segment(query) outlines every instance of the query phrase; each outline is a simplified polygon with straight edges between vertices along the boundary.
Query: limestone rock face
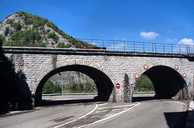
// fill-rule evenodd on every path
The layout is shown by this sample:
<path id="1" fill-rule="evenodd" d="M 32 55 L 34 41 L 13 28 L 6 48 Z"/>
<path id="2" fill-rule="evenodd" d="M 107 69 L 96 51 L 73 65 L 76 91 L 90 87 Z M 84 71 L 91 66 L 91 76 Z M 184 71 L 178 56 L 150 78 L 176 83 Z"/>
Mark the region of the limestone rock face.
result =
<path id="1" fill-rule="evenodd" d="M 41 17 L 32 15 L 32 14 L 24 12 L 17 12 L 7 17 L 1 22 L 0 23 L 0 39 L 2 39 L 4 43 L 4 45 L 9 46 L 27 46 L 34 47 L 32 46 L 39 47 L 48 47 L 69 48 L 93 48 L 94 46 L 87 43 L 74 38 L 71 36 L 67 34 L 62 31 L 51 22 Z"/>
<path id="2" fill-rule="evenodd" d="M 80 91 L 83 91 L 81 90 L 88 92 L 96 92 L 97 90 L 96 91 L 96 86 L 94 82 L 91 78 L 84 74 L 79 72 L 73 71 L 65 71 L 67 72 L 62 72 L 58 74 L 53 75 L 49 80 L 50 80 L 57 85 L 62 86 L 64 86 L 64 88 L 73 88 L 74 85 L 76 88 L 80 88 Z"/>

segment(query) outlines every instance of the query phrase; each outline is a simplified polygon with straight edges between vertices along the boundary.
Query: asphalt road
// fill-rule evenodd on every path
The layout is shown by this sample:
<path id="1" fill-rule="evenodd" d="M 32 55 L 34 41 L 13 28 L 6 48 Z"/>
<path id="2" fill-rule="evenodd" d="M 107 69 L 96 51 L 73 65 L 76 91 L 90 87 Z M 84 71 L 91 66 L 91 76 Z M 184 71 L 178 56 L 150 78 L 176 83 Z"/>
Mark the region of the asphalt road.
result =
<path id="1" fill-rule="evenodd" d="M 86 128 L 184 128 L 185 123 L 185 119 L 186 113 L 184 112 L 186 109 L 185 105 L 184 105 L 181 103 L 173 101 L 159 101 L 155 100 L 157 101 L 149 101 L 143 102 L 139 105 L 131 110 L 126 112 L 120 116 L 109 120 L 92 125 L 90 125 Z"/>
<path id="2" fill-rule="evenodd" d="M 25 113 L 8 116 L 0 116 L 0 128 L 182 128 L 184 127 L 185 107 L 183 103 L 173 101 L 161 100 L 151 100 L 149 101 L 145 101 L 138 104 L 120 104 L 116 103 L 112 104 L 112 103 L 99 104 L 94 103 L 82 104 L 69 104 L 57 106 L 43 107 L 36 108 L 35 110 Z"/>
<path id="3" fill-rule="evenodd" d="M 52 127 L 61 123 L 64 123 L 75 119 L 87 113 L 93 109 L 94 109 L 96 105 L 95 103 L 91 103 L 89 104 L 68 104 L 56 106 L 44 107 L 38 107 L 34 110 L 30 111 L 26 111 L 25 113 L 16 114 L 4 116 L 0 116 L 0 128 L 45 128 Z"/>

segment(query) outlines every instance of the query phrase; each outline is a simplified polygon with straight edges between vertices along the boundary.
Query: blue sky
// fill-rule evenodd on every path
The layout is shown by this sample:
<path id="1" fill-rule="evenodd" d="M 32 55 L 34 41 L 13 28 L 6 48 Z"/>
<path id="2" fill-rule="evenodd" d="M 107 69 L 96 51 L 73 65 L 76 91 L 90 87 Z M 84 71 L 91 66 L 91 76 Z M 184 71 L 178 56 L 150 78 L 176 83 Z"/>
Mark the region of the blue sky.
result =
<path id="1" fill-rule="evenodd" d="M 0 0 L 0 20 L 2 20 L 8 15 L 13 13 L 17 11 L 25 11 L 48 19 L 57 25 L 61 29 L 65 32 L 75 37 L 80 38 L 110 39 L 121 40 L 127 40 L 144 41 L 166 43 L 175 43 L 194 44 L 194 0 Z"/>

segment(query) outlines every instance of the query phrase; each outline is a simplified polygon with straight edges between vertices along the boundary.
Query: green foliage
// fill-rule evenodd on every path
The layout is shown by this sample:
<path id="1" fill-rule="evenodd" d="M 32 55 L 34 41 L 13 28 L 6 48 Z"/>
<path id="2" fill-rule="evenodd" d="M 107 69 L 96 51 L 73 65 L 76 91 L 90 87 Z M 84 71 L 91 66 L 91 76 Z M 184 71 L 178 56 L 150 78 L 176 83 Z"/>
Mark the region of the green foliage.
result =
<path id="1" fill-rule="evenodd" d="M 63 88 L 64 92 L 71 93 L 95 93 L 96 91 L 96 85 L 95 84 L 88 81 L 89 82 L 83 83 L 73 83 L 69 85 L 64 85 Z"/>
<path id="2" fill-rule="evenodd" d="M 70 45 L 67 44 L 67 45 L 61 42 L 59 44 L 58 42 L 57 48 L 70 48 Z"/>
<path id="3" fill-rule="evenodd" d="M 22 27 L 20 23 L 15 23 L 11 24 L 12 28 L 13 26 L 16 31 L 20 31 Z"/>
<path id="4" fill-rule="evenodd" d="M 52 81 L 48 80 L 45 84 L 43 88 L 43 94 L 56 93 L 61 93 L 61 87 L 60 86 L 53 83 Z"/>
<path id="5" fill-rule="evenodd" d="M 4 55 L 2 46 L 1 48 L 0 46 L 0 84 L 1 82 L 0 91 L 0 99 L 1 103 L 0 108 L 0 113 L 4 113 L 9 111 L 10 110 L 17 110 L 32 109 L 32 97 L 31 92 L 28 85 L 27 86 L 26 78 L 22 71 L 18 71 L 16 74 L 14 66 L 10 60 Z"/>
<path id="6" fill-rule="evenodd" d="M 91 82 L 83 83 L 72 83 L 71 85 L 67 85 L 61 86 L 63 85 L 58 85 L 49 80 L 45 83 L 45 84 L 43 88 L 43 94 L 57 93 L 61 93 L 62 92 L 62 88 L 63 88 L 63 92 L 68 93 L 95 93 L 96 91 L 96 89 L 95 84 L 89 83 Z"/>
<path id="7" fill-rule="evenodd" d="M 10 46 L 42 46 L 40 40 L 41 42 L 41 37 L 39 32 L 34 29 L 30 29 L 32 30 L 22 31 L 20 31 L 13 34 L 5 45 Z"/>
<path id="8" fill-rule="evenodd" d="M 4 36 L 0 35 L 0 47 L 5 41 L 5 40 Z"/>
<path id="9" fill-rule="evenodd" d="M 10 30 L 9 29 L 7 26 L 5 29 L 4 35 L 7 36 L 8 35 Z"/>
<path id="10" fill-rule="evenodd" d="M 65 37 L 70 43 L 79 48 L 96 48 L 96 46 L 91 44 L 89 44 L 87 43 L 74 38 L 73 37 L 66 34 L 62 34 L 64 35 L 64 39 Z"/>
<path id="11" fill-rule="evenodd" d="M 52 39 L 56 42 L 57 42 L 59 38 L 54 32 L 51 32 L 47 35 L 49 36 L 47 37 Z"/>
<path id="12" fill-rule="evenodd" d="M 138 91 L 153 91 L 154 89 L 152 81 L 150 80 L 148 76 L 144 75 L 142 75 L 136 82 L 136 86 L 135 90 Z"/>
<path id="13" fill-rule="evenodd" d="M 26 24 L 28 25 L 32 25 L 31 24 L 36 28 L 37 27 L 43 26 L 47 23 L 45 22 L 49 22 L 48 21 L 40 17 L 36 16 L 33 15 L 25 12 L 21 12 L 17 13 L 21 16 L 24 16 L 25 20 L 24 18 Z"/>
<path id="14" fill-rule="evenodd" d="M 96 48 L 96 46 L 94 45 L 89 44 L 86 42 L 81 41 L 76 39 L 71 36 L 70 36 L 62 31 L 51 22 L 50 22 L 46 19 L 42 18 L 38 16 L 35 16 L 29 13 L 23 12 L 17 12 L 18 15 L 24 18 L 24 21 L 26 25 L 33 25 L 33 31 L 31 30 L 26 30 L 22 32 L 20 32 L 22 28 L 21 24 L 19 23 L 14 23 L 13 20 L 7 20 L 7 24 L 8 23 L 14 27 L 16 31 L 16 33 L 10 33 L 9 28 L 5 30 L 5 36 L 9 35 L 7 34 L 11 35 L 11 38 L 5 44 L 9 46 L 36 46 L 40 47 L 41 46 L 46 46 L 40 43 L 41 39 L 40 40 L 40 35 L 37 30 L 41 30 L 46 25 L 51 28 L 56 32 L 63 36 L 66 40 L 67 39 L 69 43 L 70 41 L 70 45 L 66 45 L 60 44 L 56 47 L 65 48 L 73 46 L 74 46 L 78 48 Z M 52 38 L 57 44 L 59 37 L 53 32 L 49 32 L 48 37 L 48 38 Z M 29 35 L 29 37 L 26 33 L 25 35 L 26 31 Z M 31 39 L 33 40 L 30 40 Z"/>

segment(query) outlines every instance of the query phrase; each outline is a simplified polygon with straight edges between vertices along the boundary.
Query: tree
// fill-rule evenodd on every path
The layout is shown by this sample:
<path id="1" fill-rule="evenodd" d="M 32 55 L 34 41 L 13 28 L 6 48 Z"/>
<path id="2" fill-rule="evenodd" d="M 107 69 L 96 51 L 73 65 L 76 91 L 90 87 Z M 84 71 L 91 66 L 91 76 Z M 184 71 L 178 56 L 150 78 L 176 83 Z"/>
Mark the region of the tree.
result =
<path id="1" fill-rule="evenodd" d="M 136 81 L 136 85 L 135 90 L 138 91 L 153 91 L 154 89 L 152 81 L 150 80 L 148 76 L 144 75 L 143 75 Z"/>
<path id="2" fill-rule="evenodd" d="M 1 35 L 0 36 L 0 44 L 2 45 L 5 41 L 5 37 Z M 0 45 L 0 47 L 1 47 L 1 46 Z"/>
<path id="3" fill-rule="evenodd" d="M 14 23 L 13 26 L 14 27 L 16 31 L 20 31 L 22 27 L 20 23 Z"/>
<path id="4" fill-rule="evenodd" d="M 10 110 L 16 110 L 20 109 L 21 110 L 28 109 L 32 109 L 32 96 L 29 88 L 25 80 L 24 75 L 21 71 L 17 73 L 16 73 L 13 65 L 11 61 L 4 55 L 2 47 L 0 47 L 0 87 L 0 104 L 1 102 L 0 109 L 0 114 L 8 112 Z"/>
<path id="5" fill-rule="evenodd" d="M 41 37 L 39 32 L 33 29 L 29 30 L 23 31 L 19 31 L 13 34 L 10 38 L 6 44 L 6 45 L 11 46 L 42 46 L 40 40 L 41 42 Z"/>
<path id="6" fill-rule="evenodd" d="M 58 43 L 57 47 L 60 48 L 70 48 L 70 45 L 62 43 L 61 41 L 60 43 Z"/>
<path id="7" fill-rule="evenodd" d="M 61 87 L 60 86 L 53 83 L 52 81 L 48 80 L 45 84 L 43 88 L 43 92 L 44 94 L 55 93 L 61 93 Z"/>
<path id="8" fill-rule="evenodd" d="M 57 42 L 59 38 L 54 32 L 50 32 L 49 34 L 48 32 L 48 38 L 50 38 L 54 40 L 56 42 Z"/>
<path id="9" fill-rule="evenodd" d="M 8 35 L 10 31 L 8 27 L 6 27 L 4 33 L 5 36 L 9 36 Z"/>

